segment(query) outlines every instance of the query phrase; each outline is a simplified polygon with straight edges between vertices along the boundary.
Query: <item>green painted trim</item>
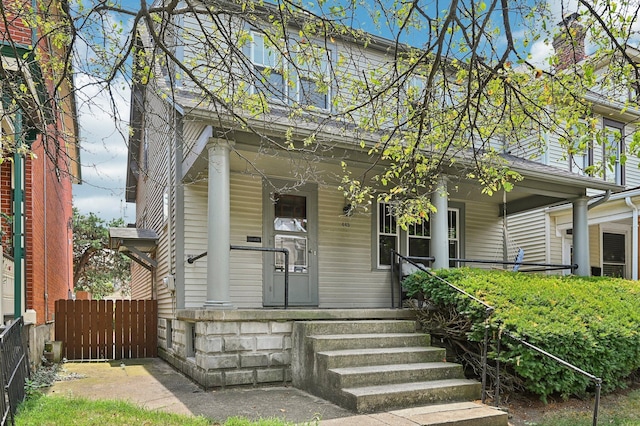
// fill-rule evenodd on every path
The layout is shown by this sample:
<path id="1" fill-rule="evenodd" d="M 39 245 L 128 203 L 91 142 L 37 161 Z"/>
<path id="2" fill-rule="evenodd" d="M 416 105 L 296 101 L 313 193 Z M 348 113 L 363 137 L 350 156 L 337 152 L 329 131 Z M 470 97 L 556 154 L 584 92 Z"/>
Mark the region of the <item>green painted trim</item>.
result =
<path id="1" fill-rule="evenodd" d="M 22 283 L 24 250 L 23 245 L 23 232 L 22 227 L 24 190 L 23 189 L 23 157 L 16 151 L 14 155 L 14 205 L 13 228 L 14 260 L 14 318 L 17 319 L 22 316 Z M 15 143 L 17 148 L 22 142 L 22 112 L 18 111 L 15 118 L 14 125 L 16 137 Z"/>

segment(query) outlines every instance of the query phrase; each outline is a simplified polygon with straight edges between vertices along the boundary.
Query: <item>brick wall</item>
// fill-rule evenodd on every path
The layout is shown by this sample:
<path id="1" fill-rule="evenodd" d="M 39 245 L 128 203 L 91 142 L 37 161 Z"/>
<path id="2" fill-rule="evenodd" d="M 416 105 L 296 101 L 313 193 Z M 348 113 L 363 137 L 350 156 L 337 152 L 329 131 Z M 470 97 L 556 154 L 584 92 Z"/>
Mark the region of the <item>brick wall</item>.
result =
<path id="1" fill-rule="evenodd" d="M 24 46 L 28 46 L 32 44 L 32 31 L 25 24 L 24 16 L 30 12 L 32 7 L 31 2 L 26 1 L 20 5 L 9 1 L 3 1 L 3 6 L 5 10 L 4 14 L 7 18 L 7 26 L 4 22 L 0 22 L 0 41 L 10 44 L 16 44 Z M 8 25 L 10 31 L 5 31 Z"/>
<path id="2" fill-rule="evenodd" d="M 38 138 L 32 149 L 38 157 L 27 161 L 26 192 L 26 230 L 26 308 L 36 310 L 38 324 L 54 319 L 54 305 L 56 300 L 67 298 L 68 291 L 72 285 L 72 264 L 73 260 L 72 249 L 72 231 L 68 225 L 72 217 L 72 184 L 65 161 L 64 151 L 57 151 L 62 154 L 55 162 L 46 154 L 42 138 Z M 60 142 L 51 139 L 47 151 L 56 152 L 55 145 Z"/>

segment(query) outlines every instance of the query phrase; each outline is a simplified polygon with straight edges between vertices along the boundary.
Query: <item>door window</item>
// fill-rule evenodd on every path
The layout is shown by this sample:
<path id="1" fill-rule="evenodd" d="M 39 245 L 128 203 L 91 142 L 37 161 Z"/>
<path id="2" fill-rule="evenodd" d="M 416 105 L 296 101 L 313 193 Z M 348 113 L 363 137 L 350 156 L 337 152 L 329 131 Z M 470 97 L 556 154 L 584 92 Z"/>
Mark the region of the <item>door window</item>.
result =
<path id="1" fill-rule="evenodd" d="M 307 210 L 307 200 L 305 196 L 285 194 L 275 194 L 276 201 L 274 205 L 274 223 L 273 223 L 275 234 L 274 241 L 275 247 L 281 249 L 283 248 L 289 250 L 289 272 L 306 273 L 308 269 L 308 242 L 307 231 L 308 227 Z M 275 253 L 275 267 L 276 271 L 284 271 L 285 267 L 285 257 L 284 253 Z"/>

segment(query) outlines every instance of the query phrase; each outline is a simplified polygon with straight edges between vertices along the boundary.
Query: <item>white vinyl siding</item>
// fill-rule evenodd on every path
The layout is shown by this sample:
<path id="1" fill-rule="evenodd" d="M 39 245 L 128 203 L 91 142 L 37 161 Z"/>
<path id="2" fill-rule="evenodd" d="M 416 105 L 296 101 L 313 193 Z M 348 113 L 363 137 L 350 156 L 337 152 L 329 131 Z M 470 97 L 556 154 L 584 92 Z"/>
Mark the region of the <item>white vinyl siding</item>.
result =
<path id="1" fill-rule="evenodd" d="M 343 215 L 344 197 L 335 187 L 320 187 L 318 196 L 319 214 L 319 246 L 318 250 L 319 272 L 319 307 L 324 308 L 371 308 L 388 307 L 391 303 L 389 270 L 372 270 L 372 241 L 371 214 L 359 213 L 348 217 Z"/>
<path id="2" fill-rule="evenodd" d="M 497 214 L 497 206 L 494 204 L 473 202 L 475 203 L 465 203 L 465 219 L 464 233 L 463 237 L 465 250 L 463 257 L 469 259 L 496 260 L 502 260 L 502 226 L 501 221 Z M 488 268 L 494 265 L 472 265 L 466 265 L 482 268 Z"/>
<path id="3" fill-rule="evenodd" d="M 207 231 L 208 227 L 207 220 L 207 181 L 184 185 L 184 207 L 185 251 L 186 257 L 195 256 L 207 251 Z M 206 301 L 207 291 L 207 261 L 205 256 L 191 264 L 185 262 L 185 308 L 202 308 Z"/>
<path id="4" fill-rule="evenodd" d="M 262 237 L 262 182 L 260 178 L 254 178 L 250 176 L 232 173 L 231 177 L 231 245 L 258 247 L 266 246 L 262 243 L 247 243 L 247 236 L 255 236 Z M 262 284 L 263 276 L 262 272 L 263 262 L 263 257 L 267 255 L 260 252 L 231 250 L 230 257 L 230 294 L 232 303 L 237 306 L 250 308 L 261 308 L 263 288 Z"/>
<path id="5" fill-rule="evenodd" d="M 524 250 L 524 256 L 523 261 L 527 262 L 548 263 L 547 252 L 547 238 L 549 231 L 547 228 L 546 214 L 542 209 L 513 215 L 508 217 L 507 222 L 507 228 L 510 239 L 510 243 Z M 559 261 L 553 263 L 560 263 Z M 508 260 L 513 261 L 513 259 Z"/>

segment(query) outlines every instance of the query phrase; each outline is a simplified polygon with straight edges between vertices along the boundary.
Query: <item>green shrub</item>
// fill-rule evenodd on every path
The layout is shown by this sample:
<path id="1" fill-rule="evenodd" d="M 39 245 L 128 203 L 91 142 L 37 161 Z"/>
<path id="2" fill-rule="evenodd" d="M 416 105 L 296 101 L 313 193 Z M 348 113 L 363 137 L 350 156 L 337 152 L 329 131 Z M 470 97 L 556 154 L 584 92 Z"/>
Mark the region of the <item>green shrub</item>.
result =
<path id="1" fill-rule="evenodd" d="M 496 308 L 489 322 L 493 337 L 501 328 L 603 380 L 603 390 L 608 391 L 625 386 L 625 379 L 640 367 L 640 283 L 633 281 L 601 277 L 553 276 L 462 268 L 438 271 L 436 277 L 423 272 L 412 275 L 403 284 L 411 297 L 421 294 L 428 303 L 443 309 L 452 308 L 471 320 L 472 324 L 466 332 L 468 340 L 477 342 L 483 340 L 485 307 L 452 289 L 438 276 Z M 558 393 L 564 396 L 584 394 L 592 383 L 589 379 L 570 370 L 542 355 L 508 339 L 503 339 L 500 358 L 509 363 L 514 371 L 523 379 L 525 388 L 546 399 L 547 395 Z"/>

